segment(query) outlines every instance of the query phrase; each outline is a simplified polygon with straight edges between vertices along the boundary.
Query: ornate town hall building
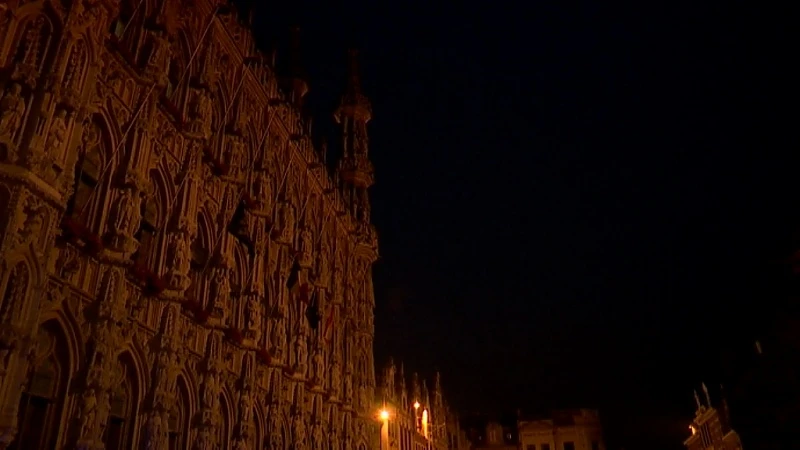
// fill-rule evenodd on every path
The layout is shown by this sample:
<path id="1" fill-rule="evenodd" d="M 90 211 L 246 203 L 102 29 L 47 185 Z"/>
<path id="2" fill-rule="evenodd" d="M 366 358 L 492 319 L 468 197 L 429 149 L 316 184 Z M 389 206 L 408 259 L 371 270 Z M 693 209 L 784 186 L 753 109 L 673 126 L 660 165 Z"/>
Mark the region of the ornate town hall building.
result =
<path id="1" fill-rule="evenodd" d="M 277 79 L 271 59 L 256 51 L 252 36 L 232 8 L 207 0 L 7 0 L 0 5 L 0 449 L 379 449 L 380 426 L 373 360 L 373 293 L 371 267 L 377 257 L 377 235 L 371 223 L 367 191 L 373 180 L 366 129 L 372 111 L 359 86 L 355 63 L 335 117 L 342 130 L 342 154 L 334 176 L 326 168 L 323 149 L 313 148 L 308 125 L 297 108 L 308 88 L 301 79 Z"/>

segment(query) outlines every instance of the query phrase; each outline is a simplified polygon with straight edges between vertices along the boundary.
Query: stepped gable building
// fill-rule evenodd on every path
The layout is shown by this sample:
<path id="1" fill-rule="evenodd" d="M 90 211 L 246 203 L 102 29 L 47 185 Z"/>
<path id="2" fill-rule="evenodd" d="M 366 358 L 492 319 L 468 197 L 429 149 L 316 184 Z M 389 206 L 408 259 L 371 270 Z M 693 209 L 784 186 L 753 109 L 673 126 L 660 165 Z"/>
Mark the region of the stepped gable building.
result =
<path id="1" fill-rule="evenodd" d="M 697 407 L 694 419 L 689 427 L 691 435 L 684 443 L 688 450 L 703 450 L 707 449 L 728 450 L 742 450 L 742 445 L 738 434 L 732 429 L 728 412 L 727 403 L 723 397 L 720 411 L 712 406 L 711 398 L 705 384 L 702 385 L 707 404 L 702 403 L 696 390 L 694 394 Z"/>
<path id="2" fill-rule="evenodd" d="M 374 396 L 372 266 L 378 253 L 367 191 L 373 180 L 366 131 L 372 108 L 359 87 L 355 56 L 351 54 L 351 77 L 335 117 L 342 128 L 343 155 L 336 172 L 330 176 L 310 138 L 309 127 L 296 108 L 308 87 L 302 79 L 293 79 L 290 92 L 280 92 L 271 59 L 257 51 L 247 25 L 230 6 L 209 0 L 9 0 L 0 7 L 0 449 L 367 449 L 377 448 L 380 428 Z"/>
<path id="3" fill-rule="evenodd" d="M 435 375 L 432 392 L 428 390 L 425 380 L 420 381 L 416 373 L 412 374 L 409 392 L 402 363 L 398 369 L 391 359 L 384 369 L 376 398 L 381 404 L 380 417 L 382 421 L 381 450 L 457 450 L 469 448 L 469 443 L 460 429 L 457 416 L 452 412 L 444 397 L 439 372 Z"/>

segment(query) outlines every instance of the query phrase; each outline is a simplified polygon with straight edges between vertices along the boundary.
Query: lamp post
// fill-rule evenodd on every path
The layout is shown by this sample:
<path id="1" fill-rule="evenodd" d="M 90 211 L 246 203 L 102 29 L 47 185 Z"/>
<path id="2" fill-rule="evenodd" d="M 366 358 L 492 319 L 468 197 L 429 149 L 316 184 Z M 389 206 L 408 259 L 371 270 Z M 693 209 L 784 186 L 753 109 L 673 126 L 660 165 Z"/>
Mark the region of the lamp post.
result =
<path id="1" fill-rule="evenodd" d="M 380 442 L 380 446 L 381 450 L 389 450 L 389 426 L 390 412 L 385 406 L 379 411 L 378 416 L 381 422 Z"/>

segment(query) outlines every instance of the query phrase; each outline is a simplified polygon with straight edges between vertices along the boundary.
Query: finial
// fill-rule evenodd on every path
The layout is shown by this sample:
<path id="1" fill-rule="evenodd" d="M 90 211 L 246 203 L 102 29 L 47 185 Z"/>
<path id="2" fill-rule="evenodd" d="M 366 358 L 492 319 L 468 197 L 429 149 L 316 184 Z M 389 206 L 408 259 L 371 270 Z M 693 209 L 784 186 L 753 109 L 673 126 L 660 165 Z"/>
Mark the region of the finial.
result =
<path id="1" fill-rule="evenodd" d="M 702 389 L 703 389 L 708 406 L 711 407 L 711 402 L 709 393 L 707 388 L 704 382 L 702 384 Z"/>
<path id="2" fill-rule="evenodd" d="M 702 405 L 698 394 L 695 388 L 694 392 L 694 396 L 698 410 L 702 409 Z"/>

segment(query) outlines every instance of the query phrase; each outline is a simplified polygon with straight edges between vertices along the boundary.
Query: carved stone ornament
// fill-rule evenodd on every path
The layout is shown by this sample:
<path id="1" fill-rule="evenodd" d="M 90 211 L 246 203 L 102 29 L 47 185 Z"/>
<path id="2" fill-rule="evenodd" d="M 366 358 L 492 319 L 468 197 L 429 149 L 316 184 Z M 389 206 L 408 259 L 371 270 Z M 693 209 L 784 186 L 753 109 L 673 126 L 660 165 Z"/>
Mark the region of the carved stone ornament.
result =
<path id="1" fill-rule="evenodd" d="M 326 161 L 311 145 L 310 123 L 281 90 L 269 57 L 256 52 L 253 37 L 228 5 L 184 0 L 143 3 L 107 0 L 0 2 L 0 349 L 0 448 L 62 448 L 85 450 L 108 448 L 119 418 L 124 419 L 126 447 L 164 450 L 176 440 L 191 450 L 310 449 L 373 448 L 374 439 L 364 440 L 351 431 L 374 418 L 354 412 L 355 404 L 374 404 L 372 304 L 371 273 L 348 265 L 356 252 L 369 263 L 378 252 L 369 219 L 367 129 L 358 123 L 357 143 L 346 140 L 339 171 L 332 175 L 321 168 Z M 327 317 L 313 333 L 306 316 L 308 293 Z M 246 205 L 239 235 L 230 223 L 235 210 Z M 297 290 L 286 286 L 296 261 L 301 265 Z M 338 116 L 351 125 L 357 108 L 343 108 Z M 39 410 L 31 400 L 40 397 L 55 407 Z"/>

